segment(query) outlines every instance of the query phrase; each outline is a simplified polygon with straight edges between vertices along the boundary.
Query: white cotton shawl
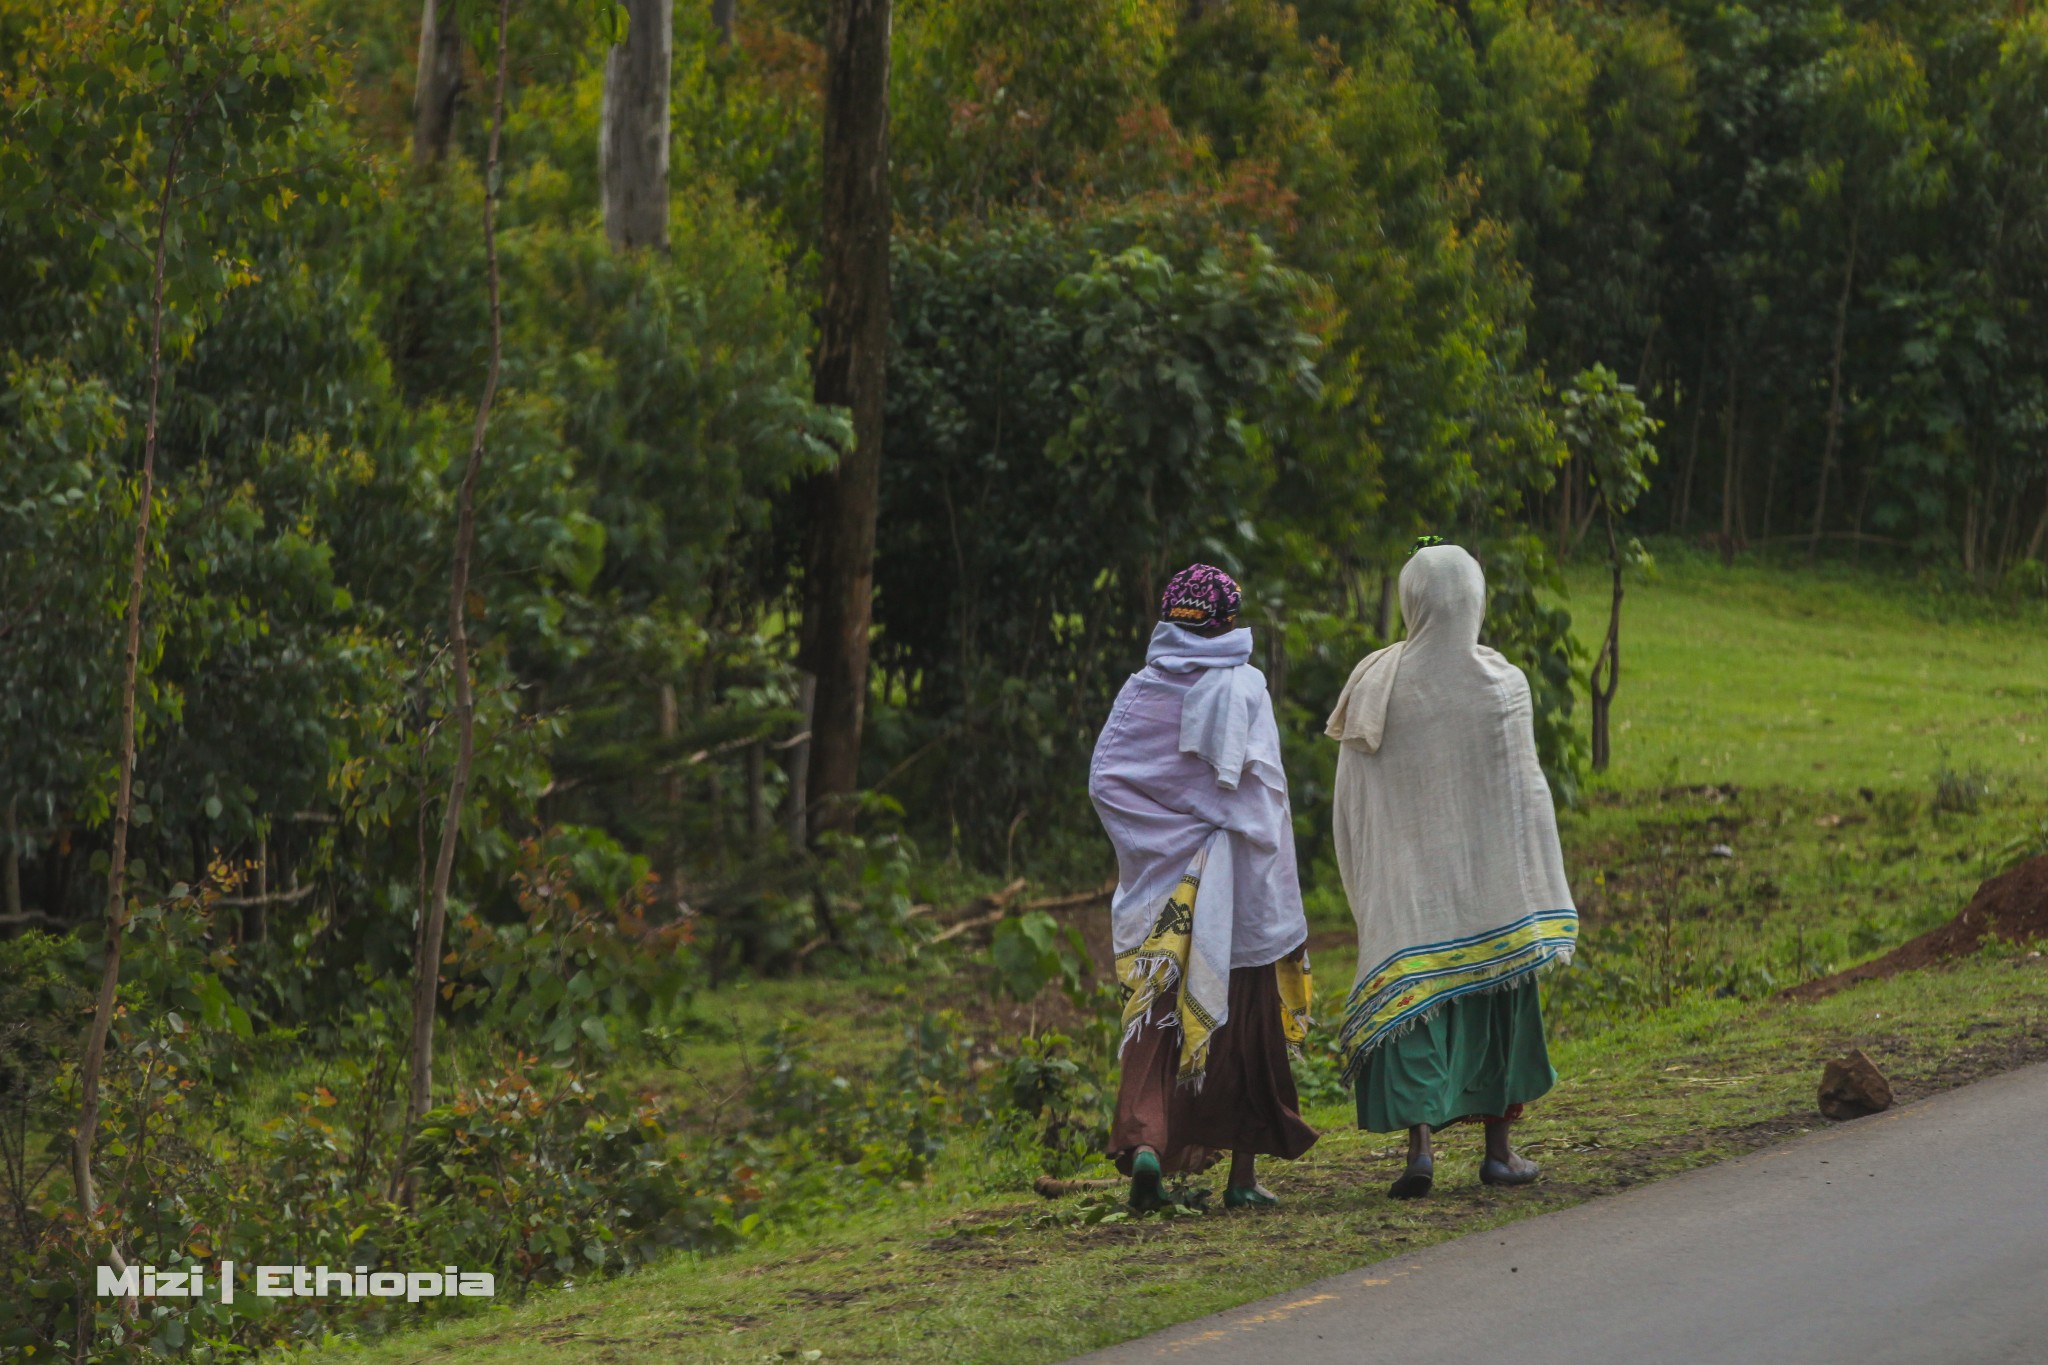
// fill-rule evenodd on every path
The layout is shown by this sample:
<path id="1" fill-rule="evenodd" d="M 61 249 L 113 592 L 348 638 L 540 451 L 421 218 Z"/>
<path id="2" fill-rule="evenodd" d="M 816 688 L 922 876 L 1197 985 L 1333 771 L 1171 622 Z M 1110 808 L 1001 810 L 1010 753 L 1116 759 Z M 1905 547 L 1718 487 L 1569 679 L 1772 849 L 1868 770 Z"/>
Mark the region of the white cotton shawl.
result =
<path id="1" fill-rule="evenodd" d="M 1552 798 L 1535 753 L 1530 689 L 1521 670 L 1478 641 L 1486 599 L 1479 565 L 1460 547 L 1439 545 L 1416 553 L 1402 572 L 1399 593 L 1409 638 L 1367 657 L 1354 670 L 1329 719 L 1326 734 L 1341 742 L 1334 796 L 1334 832 L 1340 872 L 1357 926 L 1359 958 L 1346 1035 L 1362 1054 L 1455 996 L 1509 983 L 1542 966 L 1569 960 L 1577 922 L 1559 845 Z"/>
<path id="2" fill-rule="evenodd" d="M 1225 1016 L 1229 970 L 1275 962 L 1302 946 L 1307 937 L 1278 732 L 1262 673 L 1249 663 L 1252 635 L 1244 629 L 1208 638 L 1173 624 L 1160 623 L 1151 638 L 1147 667 L 1132 675 L 1122 689 L 1093 751 L 1089 793 L 1118 856 L 1119 884 L 1111 905 L 1113 943 L 1120 954 L 1139 948 L 1182 877 L 1205 851 L 1187 978 L 1220 1025 Z"/>

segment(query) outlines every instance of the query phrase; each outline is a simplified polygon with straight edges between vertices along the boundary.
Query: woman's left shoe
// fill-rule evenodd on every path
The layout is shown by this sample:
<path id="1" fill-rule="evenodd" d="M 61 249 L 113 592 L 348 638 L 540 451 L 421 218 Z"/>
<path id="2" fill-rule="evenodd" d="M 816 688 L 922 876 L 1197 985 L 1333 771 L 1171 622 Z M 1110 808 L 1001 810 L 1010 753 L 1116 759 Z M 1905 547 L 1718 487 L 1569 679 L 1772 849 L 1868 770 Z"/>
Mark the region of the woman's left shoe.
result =
<path id="1" fill-rule="evenodd" d="M 1228 1186 L 1224 1193 L 1224 1208 L 1229 1209 L 1278 1207 L 1280 1200 L 1261 1186 L 1254 1185 L 1249 1187 Z"/>
<path id="2" fill-rule="evenodd" d="M 1518 1186 L 1530 1184 L 1536 1181 L 1540 1175 L 1540 1167 L 1537 1163 L 1523 1159 L 1520 1168 L 1491 1158 L 1485 1158 L 1481 1163 L 1479 1173 L 1482 1183 L 1491 1186 Z"/>

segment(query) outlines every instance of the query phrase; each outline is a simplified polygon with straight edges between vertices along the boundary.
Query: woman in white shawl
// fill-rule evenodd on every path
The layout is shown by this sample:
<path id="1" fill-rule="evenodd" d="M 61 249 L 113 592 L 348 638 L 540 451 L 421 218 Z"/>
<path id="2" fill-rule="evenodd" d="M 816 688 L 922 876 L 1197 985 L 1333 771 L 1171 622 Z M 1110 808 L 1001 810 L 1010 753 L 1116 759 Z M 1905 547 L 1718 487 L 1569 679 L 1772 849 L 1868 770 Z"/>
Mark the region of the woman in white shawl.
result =
<path id="1" fill-rule="evenodd" d="M 1357 926 L 1359 968 L 1340 1034 L 1362 1129 L 1409 1132 L 1407 1169 L 1389 1192 L 1399 1199 L 1427 1194 L 1433 1182 L 1432 1130 L 1471 1117 L 1485 1122 L 1484 1183 L 1514 1185 L 1533 1182 L 1539 1169 L 1511 1149 L 1508 1124 L 1556 1081 L 1545 1047 L 1536 980 L 1539 970 L 1570 961 L 1578 922 L 1563 866 L 1551 796 L 1535 754 L 1530 690 L 1525 676 L 1502 656 L 1478 643 L 1487 592 L 1479 564 L 1462 548 L 1437 544 L 1414 553 L 1399 579 L 1407 639 L 1369 656 L 1356 667 L 1329 720 L 1327 734 L 1341 743 L 1334 800 L 1335 841 L 1341 875 Z"/>
<path id="2" fill-rule="evenodd" d="M 1127 681 L 1095 746 L 1089 792 L 1119 858 L 1119 884 L 1110 910 L 1124 1003 L 1121 1082 L 1109 1153 L 1132 1180 L 1131 1203 L 1141 1209 L 1160 1206 L 1162 1172 L 1206 1170 L 1222 1149 L 1233 1153 L 1225 1207 L 1268 1206 L 1278 1202 L 1256 1179 L 1255 1156 L 1300 1157 L 1318 1137 L 1301 1119 L 1287 1053 L 1304 1035 L 1310 1007 L 1306 935 L 1278 732 L 1262 673 L 1250 664 L 1251 632 L 1233 627 L 1242 596 L 1228 574 L 1199 564 L 1176 575 L 1166 589 L 1144 668 Z"/>

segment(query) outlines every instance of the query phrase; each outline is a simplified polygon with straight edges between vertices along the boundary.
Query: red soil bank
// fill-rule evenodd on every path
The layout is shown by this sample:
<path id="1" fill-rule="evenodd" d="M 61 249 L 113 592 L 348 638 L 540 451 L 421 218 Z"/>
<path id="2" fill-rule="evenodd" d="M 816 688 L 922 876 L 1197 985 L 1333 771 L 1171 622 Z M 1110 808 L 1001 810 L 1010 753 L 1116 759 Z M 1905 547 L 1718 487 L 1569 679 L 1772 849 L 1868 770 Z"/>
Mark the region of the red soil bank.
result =
<path id="1" fill-rule="evenodd" d="M 1912 940 L 1878 958 L 1836 974 L 1811 981 L 1781 992 L 1785 999 L 1816 1000 L 1860 981 L 1889 978 L 1895 974 L 1974 953 L 1988 934 L 2021 943 L 2048 937 L 2048 856 L 2044 854 L 1982 884 L 1966 908 L 1952 921 Z"/>

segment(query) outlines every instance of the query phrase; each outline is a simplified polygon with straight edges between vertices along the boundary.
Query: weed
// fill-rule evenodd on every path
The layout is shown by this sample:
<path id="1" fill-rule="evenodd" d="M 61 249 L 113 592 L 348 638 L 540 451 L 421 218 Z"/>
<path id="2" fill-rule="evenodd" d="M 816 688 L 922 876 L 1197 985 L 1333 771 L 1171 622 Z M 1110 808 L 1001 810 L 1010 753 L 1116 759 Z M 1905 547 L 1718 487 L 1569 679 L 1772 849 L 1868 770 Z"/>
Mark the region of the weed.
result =
<path id="1" fill-rule="evenodd" d="M 1973 765 L 1966 770 L 1959 770 L 1950 765 L 1945 748 L 1942 761 L 1934 776 L 1935 790 L 1931 808 L 1938 813 L 1975 815 L 1979 812 L 1982 801 L 1990 794 L 1989 780 L 1981 768 Z"/>

